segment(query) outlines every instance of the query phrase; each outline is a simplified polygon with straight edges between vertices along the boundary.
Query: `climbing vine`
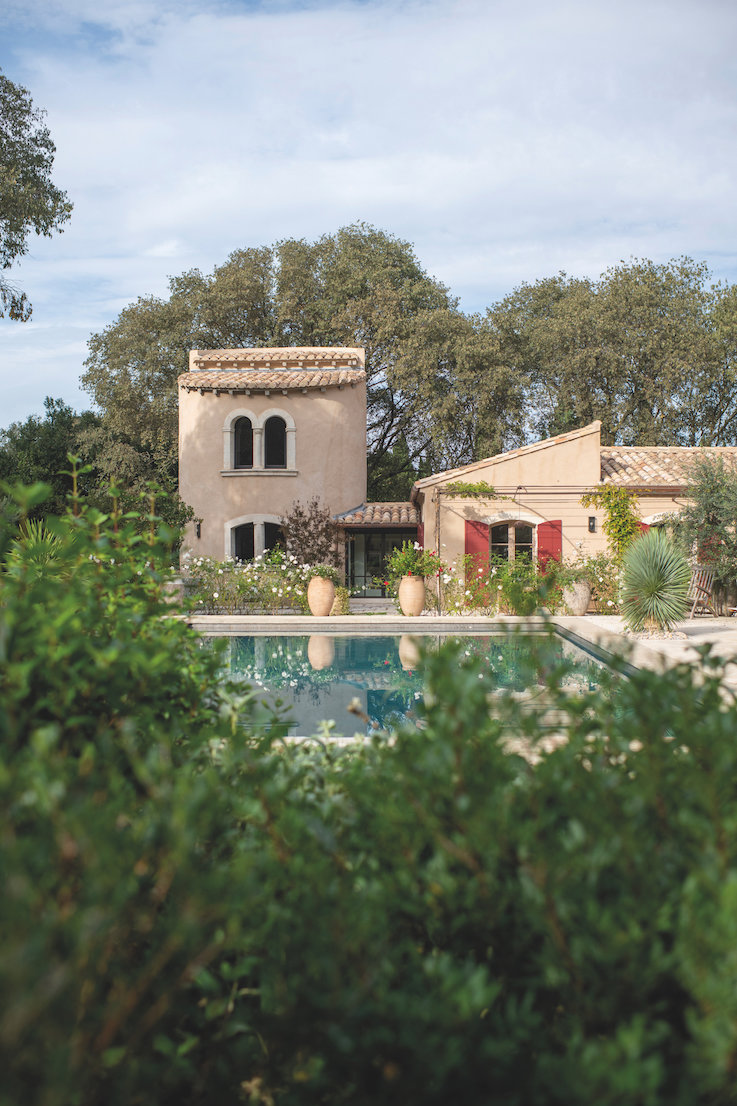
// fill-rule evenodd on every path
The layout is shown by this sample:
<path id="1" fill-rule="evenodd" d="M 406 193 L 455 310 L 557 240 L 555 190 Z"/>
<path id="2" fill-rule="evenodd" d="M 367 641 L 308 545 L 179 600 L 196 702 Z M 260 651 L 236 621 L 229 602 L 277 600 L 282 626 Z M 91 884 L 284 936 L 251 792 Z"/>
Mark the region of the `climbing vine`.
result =
<path id="1" fill-rule="evenodd" d="M 626 488 L 614 485 L 606 485 L 587 492 L 582 496 L 580 502 L 582 506 L 598 508 L 604 512 L 603 529 L 608 541 L 610 552 L 617 564 L 621 564 L 625 552 L 642 530 L 642 525 L 637 508 L 638 496 Z"/>
<path id="2" fill-rule="evenodd" d="M 442 489 L 445 494 L 451 497 L 506 499 L 510 497 L 499 495 L 494 487 L 485 481 L 474 482 L 454 481 L 449 483 Z"/>

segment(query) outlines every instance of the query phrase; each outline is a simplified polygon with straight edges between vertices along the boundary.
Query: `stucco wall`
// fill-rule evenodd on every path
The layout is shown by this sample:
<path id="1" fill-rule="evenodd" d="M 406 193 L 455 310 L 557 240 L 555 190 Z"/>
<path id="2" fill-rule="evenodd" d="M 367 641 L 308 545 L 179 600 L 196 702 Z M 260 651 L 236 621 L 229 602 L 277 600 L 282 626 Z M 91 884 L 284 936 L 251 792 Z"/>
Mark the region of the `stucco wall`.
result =
<path id="1" fill-rule="evenodd" d="M 561 520 L 562 525 L 562 556 L 567 561 L 580 554 L 589 555 L 607 550 L 607 541 L 602 529 L 603 512 L 580 506 L 583 493 L 600 485 L 601 465 L 599 422 L 579 431 L 528 447 L 417 484 L 417 491 L 424 524 L 424 543 L 427 548 L 438 548 L 442 558 L 452 564 L 465 553 L 465 521 L 472 520 L 487 524 L 520 521 L 536 527 L 543 521 Z M 655 491 L 639 496 L 639 513 L 643 519 L 678 509 L 684 499 Z M 495 500 L 448 496 L 445 487 L 455 480 L 473 483 L 485 482 L 493 486 L 499 496 Z M 596 518 L 596 529 L 593 534 L 587 529 L 590 516 Z"/>
<path id="2" fill-rule="evenodd" d="M 335 514 L 366 502 L 366 398 L 365 383 L 343 387 L 309 388 L 305 391 L 251 395 L 188 391 L 180 387 L 179 474 L 180 495 L 202 521 L 200 539 L 196 538 L 193 523 L 186 529 L 184 547 L 197 555 L 207 555 L 220 559 L 229 551 L 226 536 L 230 525 L 248 519 L 279 521 L 299 498 L 303 503 L 316 496 Z M 224 429 L 238 413 L 248 414 L 257 422 L 275 413 L 294 423 L 294 469 L 258 471 L 246 469 L 234 470 L 224 465 Z"/>

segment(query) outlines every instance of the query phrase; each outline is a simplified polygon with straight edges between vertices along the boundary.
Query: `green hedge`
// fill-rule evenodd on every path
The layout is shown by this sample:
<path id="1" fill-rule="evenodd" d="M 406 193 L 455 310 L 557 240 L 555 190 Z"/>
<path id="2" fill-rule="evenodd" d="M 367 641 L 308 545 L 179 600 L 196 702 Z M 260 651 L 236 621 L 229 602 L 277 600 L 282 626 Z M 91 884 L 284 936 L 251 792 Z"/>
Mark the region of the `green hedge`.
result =
<path id="1" fill-rule="evenodd" d="M 227 1103 L 446 1106 L 450 1103 L 718 1106 L 734 1102 L 737 1047 L 737 712 L 714 671 L 703 681 L 685 667 L 663 678 L 645 673 L 572 698 L 560 691 L 564 669 L 549 667 L 530 695 L 496 691 L 475 658 L 444 652 L 428 657 L 425 726 L 349 750 L 283 744 L 278 720 L 266 739 L 249 737 L 258 703 L 218 682 L 216 650 L 203 649 L 183 622 L 166 616 L 164 542 L 139 540 L 121 524 L 84 514 L 55 524 L 60 546 L 41 571 L 5 523 L 0 540 L 0 628 L 2 829 L 0 1103 L 46 1106 Z M 541 744 L 564 731 L 566 740 L 548 753 Z"/>

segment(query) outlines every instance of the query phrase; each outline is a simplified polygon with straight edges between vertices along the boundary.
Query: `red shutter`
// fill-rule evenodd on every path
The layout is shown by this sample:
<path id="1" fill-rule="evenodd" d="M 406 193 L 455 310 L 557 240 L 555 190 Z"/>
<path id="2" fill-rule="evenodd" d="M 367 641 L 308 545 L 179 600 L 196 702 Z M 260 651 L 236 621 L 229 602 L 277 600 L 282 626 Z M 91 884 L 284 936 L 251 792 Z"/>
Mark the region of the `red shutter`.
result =
<path id="1" fill-rule="evenodd" d="M 417 528 L 417 541 L 420 546 L 424 548 L 424 523 L 418 521 Z"/>
<path id="2" fill-rule="evenodd" d="M 540 523 L 537 528 L 538 548 L 538 564 L 543 572 L 548 561 L 552 558 L 560 561 L 562 556 L 562 520 L 553 520 Z"/>
<path id="3" fill-rule="evenodd" d="M 473 556 L 476 567 L 489 568 L 489 525 L 481 522 L 465 520 L 465 554 Z"/>

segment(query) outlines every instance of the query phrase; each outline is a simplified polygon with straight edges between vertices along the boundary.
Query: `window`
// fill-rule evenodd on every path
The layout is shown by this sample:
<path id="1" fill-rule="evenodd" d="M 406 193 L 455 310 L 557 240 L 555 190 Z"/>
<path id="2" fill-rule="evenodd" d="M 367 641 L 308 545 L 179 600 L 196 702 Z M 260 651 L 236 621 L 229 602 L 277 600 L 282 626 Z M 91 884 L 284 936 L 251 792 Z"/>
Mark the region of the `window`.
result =
<path id="1" fill-rule="evenodd" d="M 526 524 L 519 524 L 505 523 L 492 526 L 490 530 L 490 548 L 492 558 L 511 560 L 524 556 L 531 560 L 533 553 L 533 526 Z"/>
<path id="2" fill-rule="evenodd" d="M 273 416 L 267 419 L 264 429 L 264 438 L 265 468 L 286 468 L 287 455 L 286 440 L 286 423 L 284 419 L 278 416 Z"/>
<path id="3" fill-rule="evenodd" d="M 285 549 L 285 543 L 282 528 L 278 523 L 264 522 L 264 550 L 268 552 L 276 548 Z"/>
<path id="4" fill-rule="evenodd" d="M 241 561 L 246 561 L 254 559 L 254 523 L 246 523 L 235 527 L 233 534 L 233 554 L 236 560 Z"/>
<path id="5" fill-rule="evenodd" d="M 253 468 L 253 429 L 251 420 L 246 417 L 239 417 L 234 424 L 234 469 Z"/>

